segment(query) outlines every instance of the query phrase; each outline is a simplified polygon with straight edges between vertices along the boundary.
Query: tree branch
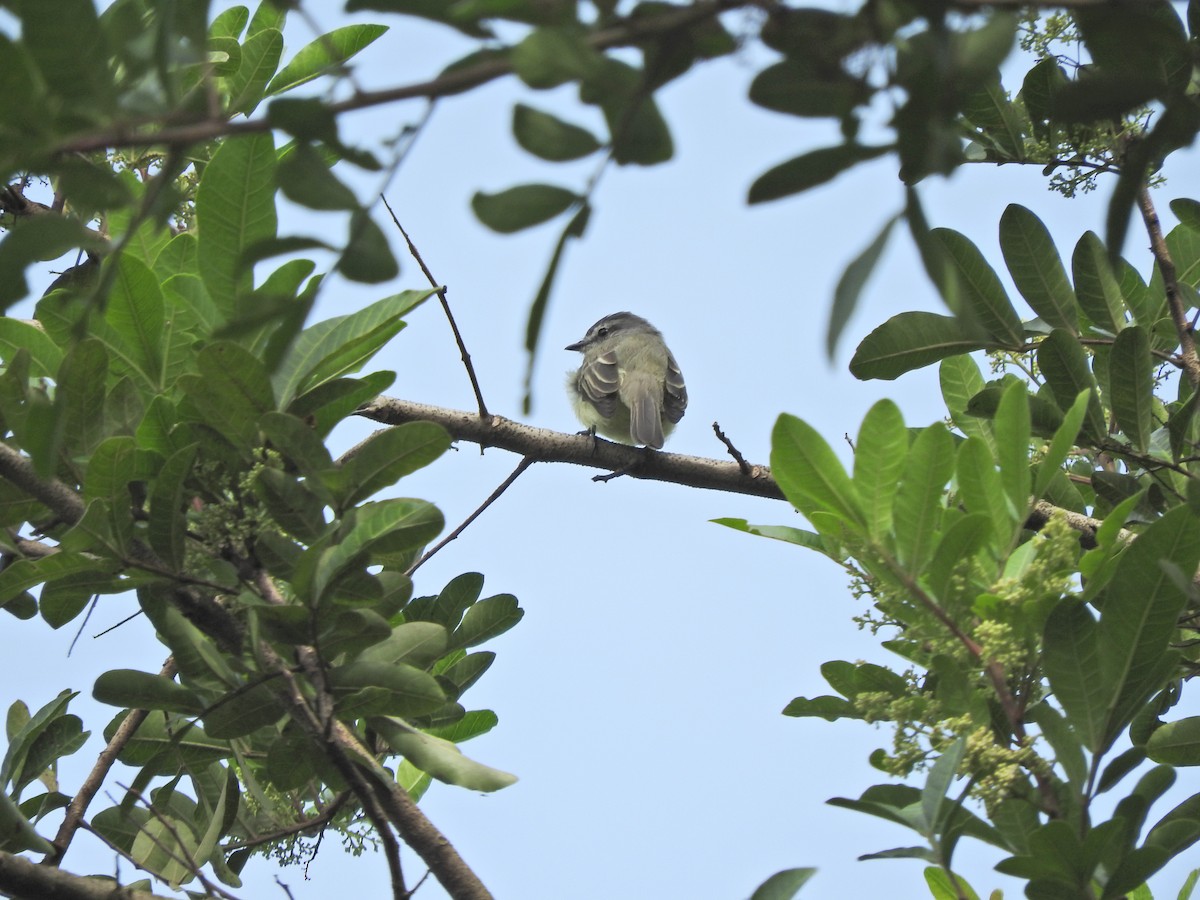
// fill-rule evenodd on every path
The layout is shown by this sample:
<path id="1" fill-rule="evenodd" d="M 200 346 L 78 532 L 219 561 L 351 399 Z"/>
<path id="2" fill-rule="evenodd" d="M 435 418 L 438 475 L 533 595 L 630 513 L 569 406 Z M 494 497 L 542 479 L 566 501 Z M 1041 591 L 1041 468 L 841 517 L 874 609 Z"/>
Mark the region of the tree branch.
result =
<path id="1" fill-rule="evenodd" d="M 275 127 L 268 117 L 235 122 L 223 119 L 208 119 L 152 130 L 137 124 L 119 124 L 110 129 L 83 135 L 63 142 L 54 152 L 85 152 L 124 147 L 167 146 L 179 147 L 210 141 L 220 137 L 265 132 Z M 514 69 L 508 59 L 489 59 L 479 63 L 445 72 L 432 80 L 375 91 L 359 91 L 345 100 L 328 104 L 327 112 L 334 115 L 410 99 L 432 99 L 464 92 L 511 73 Z M 612 26 L 593 33 L 585 41 L 592 49 L 602 50 L 629 45 L 645 39 L 675 31 L 734 9 L 757 5 L 753 0 L 713 0 L 675 8 L 665 13 L 621 20 Z"/>
<path id="2" fill-rule="evenodd" d="M 85 509 L 83 502 L 76 492 L 64 483 L 54 478 L 42 478 L 36 471 L 31 460 L 6 444 L 0 442 L 0 476 L 6 479 L 23 491 L 46 506 L 67 524 L 74 525 L 82 519 Z"/>
<path id="3" fill-rule="evenodd" d="M 1138 191 L 1137 202 L 1150 239 L 1150 248 L 1162 275 L 1169 310 L 1180 344 L 1183 367 L 1193 388 L 1200 388 L 1200 359 L 1197 354 L 1194 337 L 1187 319 L 1182 298 L 1180 294 L 1176 270 L 1168 249 L 1159 219 L 1147 186 L 1143 183 Z"/>
<path id="4" fill-rule="evenodd" d="M 391 426 L 413 421 L 432 421 L 442 426 L 456 439 L 515 452 L 535 462 L 564 462 L 612 471 L 625 470 L 630 477 L 782 500 L 784 496 L 766 466 L 754 465 L 747 474 L 734 462 L 648 450 L 614 443 L 583 434 L 569 434 L 530 426 L 496 415 L 484 420 L 472 413 L 421 404 L 395 398 L 380 397 L 357 410 L 359 415 Z"/>
<path id="5" fill-rule="evenodd" d="M 89 876 L 80 876 L 51 867 L 38 865 L 23 857 L 0 851 L 0 891 L 15 897 L 36 898 L 40 900 L 113 900 L 118 897 L 122 900 L 172 900 L 163 896 L 144 891 L 121 888 L 113 880 Z"/>

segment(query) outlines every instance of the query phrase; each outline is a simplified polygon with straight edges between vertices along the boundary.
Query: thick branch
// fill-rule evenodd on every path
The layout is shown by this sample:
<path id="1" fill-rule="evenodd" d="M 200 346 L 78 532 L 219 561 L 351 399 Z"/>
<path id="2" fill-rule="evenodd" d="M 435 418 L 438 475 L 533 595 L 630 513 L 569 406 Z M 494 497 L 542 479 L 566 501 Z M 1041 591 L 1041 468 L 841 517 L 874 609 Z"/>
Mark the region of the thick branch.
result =
<path id="1" fill-rule="evenodd" d="M 83 502 L 75 491 L 55 478 L 42 478 L 36 471 L 31 460 L 4 443 L 0 443 L 0 475 L 20 489 L 49 508 L 68 524 L 74 525 L 82 519 L 85 510 Z"/>
<path id="2" fill-rule="evenodd" d="M 472 413 L 427 405 L 394 398 L 381 397 L 359 409 L 359 415 L 390 425 L 414 421 L 432 421 L 442 426 L 456 439 L 515 452 L 535 462 L 564 462 L 613 471 L 623 470 L 631 477 L 782 500 L 783 494 L 765 466 L 751 466 L 747 475 L 733 462 L 641 449 L 594 438 L 586 434 L 570 434 L 529 426 L 494 414 L 486 421 Z"/>
<path id="3" fill-rule="evenodd" d="M 40 900 L 112 900 L 116 897 L 126 900 L 171 900 L 156 894 L 119 888 L 112 880 L 86 876 L 79 876 L 54 868 L 38 865 L 23 857 L 0 851 L 0 891 L 15 897 L 36 898 Z"/>

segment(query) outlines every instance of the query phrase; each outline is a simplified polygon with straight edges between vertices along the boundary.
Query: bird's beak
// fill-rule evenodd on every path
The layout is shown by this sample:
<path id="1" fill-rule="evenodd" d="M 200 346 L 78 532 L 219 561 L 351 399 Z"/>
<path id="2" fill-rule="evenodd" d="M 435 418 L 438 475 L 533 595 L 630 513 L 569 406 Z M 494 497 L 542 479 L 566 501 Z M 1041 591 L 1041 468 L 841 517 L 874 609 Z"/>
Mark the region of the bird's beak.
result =
<path id="1" fill-rule="evenodd" d="M 579 341 L 568 345 L 563 349 L 570 351 L 582 351 L 584 348 L 583 341 Z"/>

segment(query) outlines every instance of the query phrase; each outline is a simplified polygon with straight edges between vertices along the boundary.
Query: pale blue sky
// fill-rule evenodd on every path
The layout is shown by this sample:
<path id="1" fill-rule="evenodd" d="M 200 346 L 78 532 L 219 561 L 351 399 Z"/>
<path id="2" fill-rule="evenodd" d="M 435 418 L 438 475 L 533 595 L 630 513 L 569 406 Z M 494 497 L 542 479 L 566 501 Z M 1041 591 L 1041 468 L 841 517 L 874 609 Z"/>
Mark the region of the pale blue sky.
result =
<path id="1" fill-rule="evenodd" d="M 486 797 L 435 783 L 421 805 L 498 897 L 532 900 L 623 898 L 742 898 L 778 868 L 818 866 L 802 897 L 923 896 L 921 864 L 896 861 L 855 862 L 856 855 L 918 842 L 898 827 L 823 803 L 885 780 L 865 759 L 891 732 L 855 723 L 787 719 L 778 713 L 793 696 L 830 693 L 817 668 L 831 658 L 899 664 L 850 621 L 865 606 L 851 598 L 841 569 L 814 553 L 733 532 L 707 521 L 728 515 L 762 523 L 805 525 L 785 504 L 627 479 L 595 485 L 592 470 L 539 464 L 528 471 L 491 510 L 417 574 L 417 593 L 434 593 L 460 571 L 482 571 L 486 593 L 514 592 L 525 610 L 524 622 L 489 646 L 500 657 L 466 699 L 469 708 L 493 708 L 501 724 L 463 751 L 522 778 L 515 786 Z M 604 176 L 587 236 L 569 249 L 546 322 L 531 425 L 576 430 L 561 382 L 578 357 L 561 349 L 603 314 L 630 308 L 663 330 L 687 378 L 691 403 L 667 450 L 722 457 L 709 425 L 716 419 L 749 460 L 767 462 L 770 429 L 780 411 L 798 414 L 820 430 L 844 459 L 866 409 L 882 396 L 897 400 L 911 425 L 944 417 L 933 368 L 890 382 L 859 383 L 844 370 L 854 343 L 896 311 L 940 306 L 903 231 L 898 230 L 832 365 L 824 357 L 829 300 L 841 271 L 904 201 L 892 159 L 872 163 L 802 196 L 749 210 L 744 197 L 753 178 L 778 161 L 839 140 L 835 126 L 761 111 L 744 98 L 761 59 L 751 54 L 706 64 L 658 94 L 676 143 L 676 158 L 664 167 L 611 170 Z M 503 238 L 488 232 L 469 213 L 470 193 L 533 180 L 581 187 L 595 163 L 554 167 L 517 149 L 508 127 L 517 99 L 596 126 L 596 111 L 576 105 L 571 87 L 535 94 L 510 77 L 442 102 L 388 192 L 389 200 L 449 296 L 493 412 L 520 419 L 525 315 L 561 223 Z M 19 696 L 35 707 L 68 686 L 84 693 L 76 703 L 88 719 L 90 685 L 103 666 L 157 669 L 165 653 L 141 621 L 95 641 L 90 636 L 134 609 L 133 598 L 104 599 L 71 658 L 65 655 L 75 626 L 50 634 L 40 622 L 6 623 L 8 671 L 38 674 L 0 685 L 0 704 Z M 961 229 L 1002 270 L 996 232 L 1004 205 L 1016 199 L 1043 217 L 1066 256 L 1084 229 L 1102 231 L 1108 190 L 1069 202 L 1047 192 L 1037 168 L 965 167 L 948 180 L 932 179 L 920 186 L 931 224 Z M 392 395 L 469 410 L 473 397 L 440 308 L 429 303 L 374 362 L 399 373 Z M 367 87 L 424 80 L 471 46 L 445 29 L 379 14 L 352 17 L 394 26 L 360 57 L 357 72 Z M 463 444 L 398 489 L 438 504 L 453 527 L 515 467 L 516 457 Z M 297 899 L 386 896 L 387 870 L 382 857 L 345 858 L 329 840 L 305 880 L 299 868 L 277 872 Z M 397 284 L 367 289 L 338 280 L 325 289 L 316 317 L 339 315 L 387 292 L 424 285 L 417 267 L 406 259 Z M 343 135 L 373 142 L 420 118 L 419 102 L 359 112 L 344 121 Z M 1021 892 L 990 869 L 1000 856 L 963 843 L 960 870 L 981 894 L 1001 885 L 1010 897 Z M 1173 160 L 1157 203 L 1195 192 L 1195 156 Z M 66 862 L 72 871 L 113 871 L 111 854 L 82 835 Z M 281 897 L 272 863 L 255 860 L 240 898 Z M 297 209 L 281 215 L 281 231 L 312 232 L 331 226 Z M 71 790 L 100 746 L 98 734 L 62 773 Z M 1127 255 L 1144 274 L 1149 268 L 1144 232 L 1132 228 Z M 332 2 L 307 6 L 325 30 L 347 21 Z M 338 450 L 370 433 L 371 423 L 352 423 L 334 433 Z M 1178 864 L 1154 882 L 1172 897 L 1186 868 Z M 289 52 L 309 41 L 310 33 L 296 20 L 288 31 Z M 1183 769 L 1176 798 L 1200 789 L 1194 772 Z M 424 870 L 410 853 L 405 859 L 410 885 Z M 443 896 L 431 882 L 417 896 Z M 378 182 L 358 181 L 364 198 Z"/>

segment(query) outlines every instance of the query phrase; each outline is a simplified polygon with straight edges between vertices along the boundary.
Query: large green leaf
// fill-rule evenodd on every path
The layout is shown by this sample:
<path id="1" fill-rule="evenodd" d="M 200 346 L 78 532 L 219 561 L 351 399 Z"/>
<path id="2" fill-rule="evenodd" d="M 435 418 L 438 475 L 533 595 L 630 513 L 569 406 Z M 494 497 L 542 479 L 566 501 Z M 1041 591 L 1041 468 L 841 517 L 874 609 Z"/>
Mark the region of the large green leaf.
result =
<path id="1" fill-rule="evenodd" d="M 801 512 L 810 517 L 814 512 L 828 512 L 836 515 L 851 527 L 858 528 L 865 524 L 860 499 L 852 481 L 826 441 L 813 427 L 792 415 L 782 413 L 773 429 L 770 462 L 773 475 L 787 499 Z"/>
<path id="2" fill-rule="evenodd" d="M 1094 232 L 1088 231 L 1078 240 L 1072 258 L 1072 265 L 1075 288 L 1080 309 L 1096 327 L 1114 335 L 1125 325 L 1124 303 L 1120 286 L 1112 270 L 1107 251 L 1100 239 Z"/>
<path id="3" fill-rule="evenodd" d="M 854 485 L 867 521 L 867 530 L 872 539 L 880 541 L 891 531 L 893 516 L 892 507 L 898 481 L 903 470 L 908 450 L 908 435 L 900 409 L 891 400 L 880 400 L 870 408 L 860 427 L 855 450 L 854 469 Z"/>
<path id="4" fill-rule="evenodd" d="M 911 572 L 918 572 L 929 560 L 937 540 L 944 504 L 944 490 L 954 470 L 955 454 L 954 442 L 944 425 L 937 422 L 922 430 L 910 448 L 896 492 L 893 510 L 895 537 L 899 561 Z"/>
<path id="5" fill-rule="evenodd" d="M 969 437 L 958 447 L 956 470 L 956 475 L 960 499 L 969 513 L 979 513 L 985 515 L 994 525 L 993 532 L 998 540 L 1005 540 L 1015 522 L 1015 508 L 1009 503 L 991 451 L 986 442 L 977 437 Z"/>
<path id="6" fill-rule="evenodd" d="M 1002 216 L 1000 224 L 1000 241 L 1005 260 L 1017 288 L 1033 310 L 1051 327 L 1060 327 L 1073 331 L 1077 328 L 1076 299 L 1058 253 L 1046 227 L 1037 216 L 1024 207 L 1010 203 Z"/>
<path id="7" fill-rule="evenodd" d="M 121 347 L 125 350 L 124 359 L 152 391 L 163 391 L 165 319 L 163 295 L 159 285 L 159 280 L 149 267 L 134 257 L 124 255 L 118 263 L 109 297 L 105 316 L 112 329 L 122 339 Z"/>
<path id="8" fill-rule="evenodd" d="M 1029 505 L 1032 486 L 1029 458 L 1029 447 L 1031 435 L 1030 407 L 1025 385 L 1018 380 L 1005 389 L 993 422 L 1001 480 L 1008 502 L 1015 513 L 1017 522 L 1024 522 Z"/>
<path id="9" fill-rule="evenodd" d="M 230 97 L 228 107 L 229 112 L 250 115 L 266 95 L 268 84 L 276 72 L 284 47 L 283 33 L 274 28 L 266 28 L 247 37 L 241 46 L 241 60 L 236 72 L 224 80 Z"/>
<path id="10" fill-rule="evenodd" d="M 1200 716 L 1192 716 L 1165 724 L 1154 731 L 1146 745 L 1146 753 L 1152 759 L 1161 763 L 1178 766 L 1200 766 Z"/>
<path id="11" fill-rule="evenodd" d="M 939 380 L 942 396 L 953 425 L 967 436 L 974 436 L 983 440 L 995 452 L 995 441 L 989 422 L 967 412 L 971 399 L 985 389 L 985 383 L 976 362 L 969 355 L 963 354 L 944 358 L 939 367 Z"/>
<path id="12" fill-rule="evenodd" d="M 1079 394 L 1087 390 L 1091 397 L 1084 426 L 1084 434 L 1090 442 L 1099 442 L 1105 437 L 1106 429 L 1103 413 L 1098 396 L 1096 382 L 1089 367 L 1086 353 L 1077 339 L 1065 330 L 1055 329 L 1050 335 L 1039 343 L 1036 353 L 1038 365 L 1046 380 L 1046 384 L 1060 409 L 1065 412 L 1073 407 Z"/>
<path id="13" fill-rule="evenodd" d="M 1137 450 L 1144 452 L 1149 446 L 1152 424 L 1152 413 L 1154 398 L 1154 364 L 1150 349 L 1150 340 L 1146 329 L 1140 326 L 1129 326 L 1121 331 L 1114 342 L 1109 360 L 1109 379 L 1112 409 L 1120 430 Z"/>
<path id="14" fill-rule="evenodd" d="M 382 35 L 388 30 L 386 26 L 371 24 L 357 24 L 338 28 L 320 36 L 301 49 L 270 82 L 266 89 L 266 94 L 271 95 L 282 93 L 335 70 Z"/>
<path id="15" fill-rule="evenodd" d="M 93 696 L 98 702 L 130 709 L 155 709 L 194 714 L 200 713 L 204 705 L 192 691 L 168 677 L 130 669 L 113 669 L 100 674 L 93 687 Z"/>
<path id="16" fill-rule="evenodd" d="M 237 297 L 250 288 L 250 272 L 243 270 L 241 260 L 243 253 L 254 244 L 275 236 L 277 224 L 274 193 L 276 156 L 273 138 L 269 133 L 230 139 L 223 142 L 205 169 L 196 192 L 196 208 L 200 273 L 211 297 L 225 319 L 231 319 L 237 307 Z"/>
<path id="17" fill-rule="evenodd" d="M 259 360 L 240 345 L 229 342 L 215 342 L 203 348 L 198 356 L 199 374 L 183 376 L 181 385 L 198 421 L 220 433 L 236 447 L 247 450 L 259 443 L 257 422 L 262 414 L 275 408 L 275 400 L 267 373 Z"/>
<path id="18" fill-rule="evenodd" d="M 957 277 L 959 296 L 963 303 L 963 315 L 973 324 L 981 327 L 994 342 L 1009 348 L 1016 348 L 1022 345 L 1024 337 L 1022 324 L 998 277 L 976 246 L 966 236 L 949 229 L 932 229 L 931 237 L 940 244 Z"/>
<path id="19" fill-rule="evenodd" d="M 347 374 L 355 372 L 404 326 L 401 316 L 413 309 L 434 293 L 434 289 L 415 291 L 406 291 L 386 297 L 356 312 L 317 323 L 301 333 L 273 376 L 275 390 L 282 407 L 287 407 L 298 395 Z"/>
<path id="20" fill-rule="evenodd" d="M 859 345 L 849 365 L 852 374 L 861 380 L 875 379 L 892 380 L 909 371 L 920 368 L 946 358 L 987 348 L 989 343 L 986 337 L 964 325 L 960 319 L 927 312 L 912 311 L 898 314 L 873 330 Z"/>
<path id="21" fill-rule="evenodd" d="M 338 480 L 341 507 L 345 508 L 355 505 L 414 471 L 432 462 L 449 448 L 451 441 L 449 434 L 439 425 L 427 422 L 412 422 L 378 432 L 357 447 L 354 454 L 341 467 Z"/>
<path id="22" fill-rule="evenodd" d="M 379 717 L 370 720 L 370 725 L 395 751 L 404 755 L 413 765 L 441 781 L 474 790 L 489 792 L 506 787 L 516 782 L 516 776 L 481 764 L 464 756 L 452 743 L 417 730 L 396 719 Z"/>

